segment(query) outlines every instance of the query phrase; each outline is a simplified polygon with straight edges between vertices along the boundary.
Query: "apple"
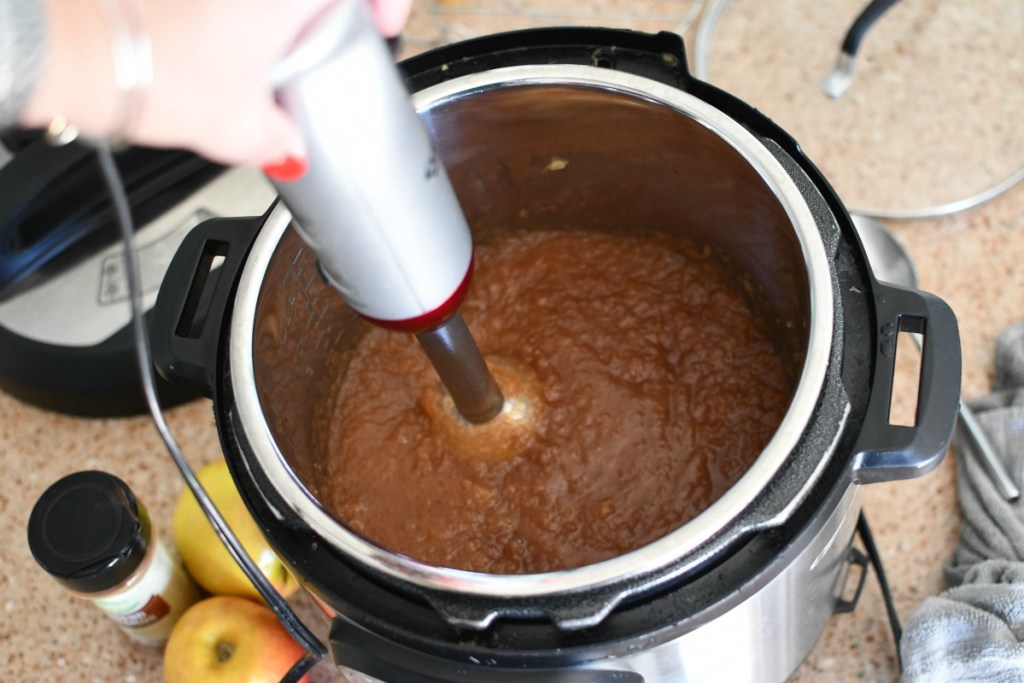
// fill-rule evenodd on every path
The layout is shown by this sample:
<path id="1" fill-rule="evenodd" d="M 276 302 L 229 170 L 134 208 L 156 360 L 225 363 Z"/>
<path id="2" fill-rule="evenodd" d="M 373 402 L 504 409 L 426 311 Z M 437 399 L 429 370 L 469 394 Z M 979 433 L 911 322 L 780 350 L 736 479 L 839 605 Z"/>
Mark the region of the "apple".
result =
<path id="1" fill-rule="evenodd" d="M 304 654 L 304 650 L 292 637 L 270 609 L 249 599 L 232 596 L 214 596 L 196 603 L 185 612 L 173 628 L 164 653 L 164 675 L 166 683 L 277 683 Z M 299 680 L 308 682 L 308 675 Z"/>
<path id="2" fill-rule="evenodd" d="M 176 547 L 189 574 L 207 591 L 215 595 L 231 595 L 261 599 L 259 593 L 226 549 L 189 489 L 185 488 L 175 506 L 172 521 L 172 531 Z M 234 483 L 225 461 L 220 459 L 200 469 L 196 476 L 246 551 L 262 572 L 282 595 L 288 597 L 296 592 L 298 583 L 272 549 L 246 507 Z"/>

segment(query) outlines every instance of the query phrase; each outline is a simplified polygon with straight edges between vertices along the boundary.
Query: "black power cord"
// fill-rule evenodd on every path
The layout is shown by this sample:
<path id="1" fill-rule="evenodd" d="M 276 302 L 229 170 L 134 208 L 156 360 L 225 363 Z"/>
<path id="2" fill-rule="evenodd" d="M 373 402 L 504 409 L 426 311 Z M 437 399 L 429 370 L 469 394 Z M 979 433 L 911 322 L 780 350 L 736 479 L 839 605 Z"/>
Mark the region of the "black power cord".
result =
<path id="1" fill-rule="evenodd" d="M 899 0 L 872 0 L 862 11 L 854 21 L 844 38 L 841 48 L 842 52 L 852 57 L 856 54 L 863 39 L 868 31 L 879 18 Z"/>
<path id="2" fill-rule="evenodd" d="M 862 509 L 859 515 L 857 523 L 857 531 L 860 536 L 869 559 L 877 575 L 895 645 L 898 667 L 901 672 L 903 668 L 900 646 L 902 637 L 902 629 L 882 562 L 880 554 L 876 545 L 866 517 Z"/>
<path id="3" fill-rule="evenodd" d="M 148 334 L 144 319 L 139 260 L 134 244 L 134 229 L 128 202 L 121 178 L 109 146 L 104 141 L 95 141 L 95 146 L 100 167 L 114 207 L 116 219 L 125 248 L 125 262 L 132 314 L 131 321 L 138 367 L 146 403 L 154 423 L 171 457 L 221 541 L 280 621 L 307 653 L 295 663 L 282 679 L 282 683 L 295 683 L 328 654 L 327 648 L 299 618 L 293 609 L 262 573 L 246 552 L 192 471 L 163 414 L 158 401 Z"/>

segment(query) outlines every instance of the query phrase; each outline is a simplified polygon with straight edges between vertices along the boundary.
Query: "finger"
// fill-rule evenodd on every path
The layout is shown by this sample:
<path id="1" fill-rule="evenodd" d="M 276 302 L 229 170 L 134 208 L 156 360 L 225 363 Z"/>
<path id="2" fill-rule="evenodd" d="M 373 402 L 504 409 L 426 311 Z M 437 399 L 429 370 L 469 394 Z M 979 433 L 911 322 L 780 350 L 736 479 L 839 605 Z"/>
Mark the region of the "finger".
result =
<path id="1" fill-rule="evenodd" d="M 299 130 L 293 121 L 285 112 L 272 105 L 261 116 L 249 115 L 235 119 L 231 127 L 216 132 L 208 130 L 202 135 L 181 141 L 182 145 L 213 161 L 229 165 L 266 165 L 280 163 L 289 158 L 305 159 L 306 148 Z"/>

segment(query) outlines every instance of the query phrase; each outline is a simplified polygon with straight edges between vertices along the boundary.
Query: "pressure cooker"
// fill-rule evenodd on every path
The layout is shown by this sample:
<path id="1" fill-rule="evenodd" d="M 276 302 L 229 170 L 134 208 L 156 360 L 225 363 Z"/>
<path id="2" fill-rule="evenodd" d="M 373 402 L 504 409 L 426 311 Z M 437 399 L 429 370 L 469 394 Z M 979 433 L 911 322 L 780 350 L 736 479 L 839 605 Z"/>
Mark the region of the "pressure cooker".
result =
<path id="1" fill-rule="evenodd" d="M 960 353 L 956 320 L 948 306 L 932 295 L 877 282 L 844 205 L 794 140 L 754 108 L 688 74 L 682 41 L 674 34 L 574 28 L 527 30 L 454 44 L 407 60 L 401 65 L 416 107 L 429 129 L 479 245 L 505 232 L 552 226 L 615 233 L 637 226 L 678 234 L 726 253 L 758 296 L 760 310 L 797 381 L 788 409 L 771 440 L 735 485 L 694 519 L 646 546 L 592 565 L 541 574 L 495 575 L 432 566 L 378 546 L 334 519 L 317 498 L 318 441 L 336 385 L 367 326 L 329 286 L 281 203 L 259 217 L 208 221 L 193 230 L 178 251 L 160 291 L 152 334 L 157 365 L 166 378 L 211 396 L 222 446 L 240 492 L 271 543 L 330 617 L 333 659 L 355 681 L 781 681 L 798 667 L 836 611 L 848 610 L 859 556 L 852 546 L 863 484 L 921 476 L 940 464 L 951 437 L 959 399 Z M 924 338 L 915 426 L 889 424 L 896 342 L 900 332 L 920 333 Z M 540 171 L 555 157 L 574 171 L 553 177 Z"/>

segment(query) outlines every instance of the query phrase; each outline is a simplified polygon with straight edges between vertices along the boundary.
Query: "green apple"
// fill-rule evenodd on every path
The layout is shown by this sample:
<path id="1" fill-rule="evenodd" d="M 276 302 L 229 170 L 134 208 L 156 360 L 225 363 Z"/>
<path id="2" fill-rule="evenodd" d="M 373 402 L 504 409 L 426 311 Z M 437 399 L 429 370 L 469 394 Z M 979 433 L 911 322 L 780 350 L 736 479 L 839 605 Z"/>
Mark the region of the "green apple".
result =
<path id="1" fill-rule="evenodd" d="M 259 593 L 225 548 L 191 492 L 186 487 L 177 503 L 173 514 L 172 528 L 175 544 L 189 573 L 207 592 L 217 595 L 233 595 L 260 599 Z M 197 473 L 197 477 L 246 551 L 262 572 L 282 595 L 288 597 L 298 589 L 298 583 L 271 548 L 243 502 L 225 462 L 222 458 L 204 467 Z"/>
<path id="2" fill-rule="evenodd" d="M 185 612 L 173 628 L 164 653 L 164 675 L 166 683 L 277 683 L 304 654 L 303 650 L 268 608 L 251 600 L 234 596 L 214 596 L 196 603 Z"/>

